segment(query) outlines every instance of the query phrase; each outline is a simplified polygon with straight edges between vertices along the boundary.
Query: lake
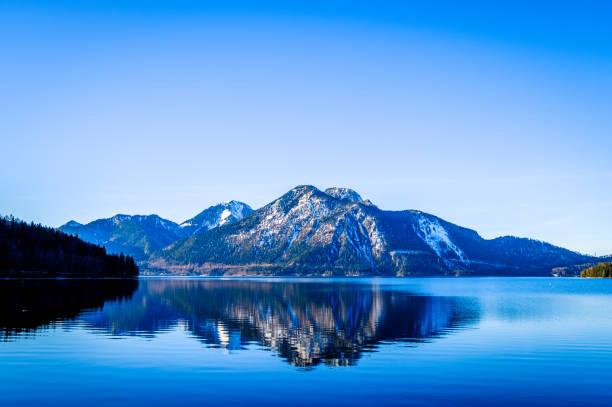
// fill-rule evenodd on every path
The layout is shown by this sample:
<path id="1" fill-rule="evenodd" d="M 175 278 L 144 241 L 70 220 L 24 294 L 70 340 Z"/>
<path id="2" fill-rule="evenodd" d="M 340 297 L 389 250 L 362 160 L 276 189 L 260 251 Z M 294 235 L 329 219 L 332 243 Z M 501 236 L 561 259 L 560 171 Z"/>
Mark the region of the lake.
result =
<path id="1" fill-rule="evenodd" d="M 291 406 L 498 405 L 609 406 L 612 402 L 612 280 L 545 278 L 306 279 L 143 278 L 136 280 L 0 280 L 0 406 L 149 406 L 242 405 Z"/>

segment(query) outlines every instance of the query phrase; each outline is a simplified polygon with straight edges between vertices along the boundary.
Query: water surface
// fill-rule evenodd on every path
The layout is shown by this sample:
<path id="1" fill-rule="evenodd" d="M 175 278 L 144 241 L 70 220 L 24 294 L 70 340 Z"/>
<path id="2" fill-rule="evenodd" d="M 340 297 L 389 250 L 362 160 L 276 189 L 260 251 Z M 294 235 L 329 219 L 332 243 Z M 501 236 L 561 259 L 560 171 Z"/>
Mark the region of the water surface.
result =
<path id="1" fill-rule="evenodd" d="M 136 280 L 0 280 L 0 405 L 126 406 L 141 405 L 407 405 L 609 405 L 612 395 L 612 280 L 530 278 L 398 279 L 251 279 L 151 278 Z"/>

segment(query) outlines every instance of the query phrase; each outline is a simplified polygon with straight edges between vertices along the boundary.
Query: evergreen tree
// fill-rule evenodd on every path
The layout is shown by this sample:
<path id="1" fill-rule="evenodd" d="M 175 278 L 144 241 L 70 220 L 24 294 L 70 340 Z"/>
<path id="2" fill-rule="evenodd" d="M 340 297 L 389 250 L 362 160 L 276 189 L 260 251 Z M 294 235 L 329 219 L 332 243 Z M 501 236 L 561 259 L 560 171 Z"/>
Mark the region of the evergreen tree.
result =
<path id="1" fill-rule="evenodd" d="M 0 275 L 18 276 L 29 275 L 61 276 L 104 277 L 132 277 L 138 275 L 138 268 L 131 256 L 107 254 L 104 247 L 84 242 L 77 237 L 66 234 L 58 230 L 31 223 L 29 224 L 17 220 L 12 216 L 0 218 Z"/>
<path id="2" fill-rule="evenodd" d="M 612 278 L 612 261 L 607 263 L 601 263 L 595 266 L 586 269 L 581 272 L 581 277 L 592 278 Z"/>

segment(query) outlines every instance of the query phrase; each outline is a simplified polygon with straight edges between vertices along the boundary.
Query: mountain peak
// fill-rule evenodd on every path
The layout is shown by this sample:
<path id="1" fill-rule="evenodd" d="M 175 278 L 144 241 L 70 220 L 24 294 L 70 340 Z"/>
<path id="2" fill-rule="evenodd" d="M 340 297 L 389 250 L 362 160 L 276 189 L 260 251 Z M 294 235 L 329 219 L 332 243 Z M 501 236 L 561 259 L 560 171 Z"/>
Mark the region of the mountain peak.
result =
<path id="1" fill-rule="evenodd" d="M 254 210 L 247 204 L 239 201 L 231 200 L 231 201 L 224 203 L 219 204 L 225 208 L 221 213 L 220 218 L 218 224 L 219 226 L 240 219 Z"/>
<path id="2" fill-rule="evenodd" d="M 80 227 L 84 225 L 74 220 L 71 220 L 65 224 L 61 226 L 60 227 L 60 228 L 69 227 Z"/>
<path id="3" fill-rule="evenodd" d="M 298 185 L 290 190 L 289 192 L 301 194 L 306 193 L 317 191 L 319 191 L 319 189 L 314 186 L 310 185 Z"/>
<path id="4" fill-rule="evenodd" d="M 345 200 L 352 202 L 358 202 L 363 200 L 361 196 L 357 192 L 353 190 L 348 188 L 338 187 L 331 187 L 324 191 L 326 194 L 338 199 Z"/>
<path id="5" fill-rule="evenodd" d="M 317 188 L 311 185 L 298 185 L 287 192 L 275 201 L 272 202 L 280 201 L 297 199 L 301 199 L 315 195 L 323 195 L 323 193 Z"/>
<path id="6" fill-rule="evenodd" d="M 221 202 L 206 209 L 194 217 L 183 222 L 179 225 L 190 234 L 198 233 L 202 231 L 206 231 L 219 226 L 238 220 L 254 211 L 248 204 L 238 201 L 232 200 L 227 202 Z"/>
<path id="7" fill-rule="evenodd" d="M 234 200 L 229 200 L 231 201 L 222 202 L 218 204 L 227 208 L 232 208 L 241 209 L 245 208 L 252 209 L 249 205 L 243 202 Z"/>

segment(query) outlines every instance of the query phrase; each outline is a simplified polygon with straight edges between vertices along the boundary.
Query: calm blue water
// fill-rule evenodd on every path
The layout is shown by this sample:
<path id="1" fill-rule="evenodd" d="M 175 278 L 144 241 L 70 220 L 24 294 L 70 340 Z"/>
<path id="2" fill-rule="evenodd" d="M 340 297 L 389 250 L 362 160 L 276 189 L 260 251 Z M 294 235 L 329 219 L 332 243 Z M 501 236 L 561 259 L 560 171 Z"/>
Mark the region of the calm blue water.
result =
<path id="1" fill-rule="evenodd" d="M 612 404 L 612 279 L 492 278 L 434 279 L 181 279 L 149 278 L 136 281 L 102 280 L 0 280 L 0 406 L 35 406 L 290 405 L 295 406 L 332 405 L 345 406 L 376 405 L 501 405 L 608 406 Z"/>

